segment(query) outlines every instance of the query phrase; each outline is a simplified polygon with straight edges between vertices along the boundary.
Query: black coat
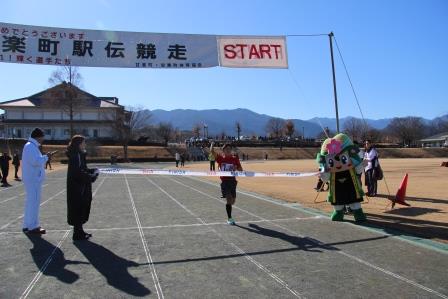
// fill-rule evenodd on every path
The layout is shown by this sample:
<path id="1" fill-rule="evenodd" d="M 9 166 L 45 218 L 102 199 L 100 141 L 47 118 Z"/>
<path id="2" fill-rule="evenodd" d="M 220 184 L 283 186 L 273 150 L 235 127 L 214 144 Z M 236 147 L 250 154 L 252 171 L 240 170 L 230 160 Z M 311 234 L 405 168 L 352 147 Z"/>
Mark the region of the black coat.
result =
<path id="1" fill-rule="evenodd" d="M 85 153 L 76 152 L 66 153 L 69 159 L 68 163 L 67 182 L 67 221 L 69 225 L 80 225 L 86 223 L 89 218 L 92 196 L 92 183 L 95 179 L 93 175 L 94 169 L 87 168 L 86 161 L 86 157 Z"/>

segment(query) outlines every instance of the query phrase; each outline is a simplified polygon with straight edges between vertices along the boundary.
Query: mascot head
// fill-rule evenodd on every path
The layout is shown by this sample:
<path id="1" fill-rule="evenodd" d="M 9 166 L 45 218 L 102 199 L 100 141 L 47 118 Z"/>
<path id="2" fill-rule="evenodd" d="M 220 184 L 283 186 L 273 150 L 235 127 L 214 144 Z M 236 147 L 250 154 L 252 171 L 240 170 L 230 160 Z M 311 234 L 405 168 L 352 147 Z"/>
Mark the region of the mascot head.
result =
<path id="1" fill-rule="evenodd" d="M 321 171 L 328 172 L 339 172 L 348 170 L 354 168 L 362 162 L 360 157 L 358 156 L 359 148 L 352 143 L 351 139 L 347 135 L 340 133 L 333 137 L 325 140 L 322 145 L 320 153 L 318 153 L 317 157 L 317 161 L 321 167 Z"/>

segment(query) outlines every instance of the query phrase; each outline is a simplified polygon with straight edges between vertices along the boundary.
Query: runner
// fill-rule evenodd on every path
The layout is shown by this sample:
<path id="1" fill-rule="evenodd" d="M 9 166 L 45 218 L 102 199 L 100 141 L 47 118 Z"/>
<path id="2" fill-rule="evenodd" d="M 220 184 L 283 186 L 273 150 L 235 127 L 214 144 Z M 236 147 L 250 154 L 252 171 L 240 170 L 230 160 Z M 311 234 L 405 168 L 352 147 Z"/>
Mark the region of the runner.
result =
<path id="1" fill-rule="evenodd" d="M 221 154 L 217 154 L 214 149 L 214 143 L 211 143 L 210 153 L 214 155 L 218 164 L 219 169 L 222 171 L 243 171 L 238 156 L 234 156 L 232 153 L 232 147 L 230 144 L 226 144 L 222 147 L 223 153 Z M 235 177 L 220 177 L 222 182 L 221 183 L 221 189 L 227 201 L 226 208 L 228 219 L 227 223 L 231 225 L 235 225 L 235 221 L 232 217 L 232 205 L 234 205 L 236 198 L 236 191 L 237 181 Z"/>

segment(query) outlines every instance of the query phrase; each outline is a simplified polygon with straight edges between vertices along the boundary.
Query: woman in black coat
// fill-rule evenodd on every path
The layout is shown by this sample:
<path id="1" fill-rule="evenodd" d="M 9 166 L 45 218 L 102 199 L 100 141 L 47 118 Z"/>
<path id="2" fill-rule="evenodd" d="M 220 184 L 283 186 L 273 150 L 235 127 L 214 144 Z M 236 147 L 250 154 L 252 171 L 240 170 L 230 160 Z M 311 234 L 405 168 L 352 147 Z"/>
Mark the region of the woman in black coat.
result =
<path id="1" fill-rule="evenodd" d="M 67 148 L 68 163 L 67 184 L 67 220 L 68 224 L 74 226 L 73 240 L 85 240 L 91 237 L 93 235 L 86 233 L 83 229 L 83 224 L 87 222 L 89 218 L 92 196 L 92 184 L 96 179 L 99 173 L 94 169 L 88 169 L 86 163 L 86 155 L 85 151 L 86 145 L 84 136 L 79 135 L 72 136 L 72 138 Z"/>

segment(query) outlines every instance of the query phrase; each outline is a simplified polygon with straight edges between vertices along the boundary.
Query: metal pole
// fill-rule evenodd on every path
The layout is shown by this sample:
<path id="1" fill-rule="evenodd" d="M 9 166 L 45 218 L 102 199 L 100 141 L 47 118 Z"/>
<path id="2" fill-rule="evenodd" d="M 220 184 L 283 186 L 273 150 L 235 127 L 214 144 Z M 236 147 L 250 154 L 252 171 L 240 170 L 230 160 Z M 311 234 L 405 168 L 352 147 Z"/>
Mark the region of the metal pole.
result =
<path id="1" fill-rule="evenodd" d="M 338 105 L 337 98 L 336 79 L 334 62 L 333 51 L 333 44 L 332 39 L 334 35 L 333 32 L 330 32 L 328 36 L 329 36 L 330 48 L 331 59 L 332 71 L 333 84 L 334 98 L 335 105 L 336 119 L 336 123 L 337 133 L 341 132 L 340 131 L 339 120 Z"/>

